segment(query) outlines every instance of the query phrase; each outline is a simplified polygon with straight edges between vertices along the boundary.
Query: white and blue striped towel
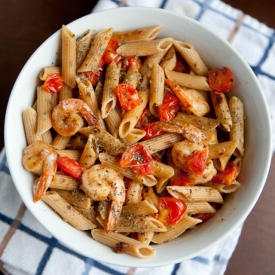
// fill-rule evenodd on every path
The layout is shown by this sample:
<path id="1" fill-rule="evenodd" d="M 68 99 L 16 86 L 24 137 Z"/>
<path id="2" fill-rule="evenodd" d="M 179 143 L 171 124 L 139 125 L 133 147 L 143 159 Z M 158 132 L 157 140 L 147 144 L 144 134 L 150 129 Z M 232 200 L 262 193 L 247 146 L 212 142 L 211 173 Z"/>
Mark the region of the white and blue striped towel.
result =
<path id="1" fill-rule="evenodd" d="M 224 274 L 229 260 L 234 250 L 241 232 L 241 226 L 223 241 L 213 248 L 194 258 L 180 263 L 159 268 L 132 268 L 120 266 L 111 266 L 80 255 L 69 249 L 59 242 L 41 226 L 23 204 L 14 186 L 10 176 L 4 148 L 0 156 L 0 270 L 5 274 L 19 275 L 32 274 L 86 275 L 90 274 L 97 275 L 104 275 L 108 274 L 117 275 L 163 275 L 219 275 Z M 265 25 L 218 0 L 123 0 L 119 1 L 113 0 L 100 0 L 92 12 L 96 12 L 104 9 L 115 8 L 122 6 L 144 6 L 157 7 L 184 14 L 197 20 L 213 30 L 223 38 L 231 42 L 233 46 L 244 58 L 252 68 L 258 78 L 267 99 L 272 121 L 273 131 L 273 144 L 275 144 L 275 93 L 272 92 L 275 88 L 275 32 Z"/>

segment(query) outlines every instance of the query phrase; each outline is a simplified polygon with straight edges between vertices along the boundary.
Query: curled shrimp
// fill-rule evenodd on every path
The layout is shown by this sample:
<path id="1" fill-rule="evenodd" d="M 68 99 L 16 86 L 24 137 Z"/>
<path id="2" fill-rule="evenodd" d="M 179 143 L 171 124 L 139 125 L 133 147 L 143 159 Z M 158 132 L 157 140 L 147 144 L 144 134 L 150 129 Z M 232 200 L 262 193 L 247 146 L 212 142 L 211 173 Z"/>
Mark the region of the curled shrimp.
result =
<path id="1" fill-rule="evenodd" d="M 84 192 L 93 200 L 98 201 L 111 200 L 110 208 L 105 222 L 105 231 L 108 232 L 113 231 L 115 224 L 119 217 L 125 200 L 125 187 L 123 179 L 116 171 L 110 168 L 100 164 L 98 164 L 85 171 L 82 176 L 82 183 L 81 187 Z"/>
<path id="2" fill-rule="evenodd" d="M 97 125 L 100 125 L 96 117 L 90 108 L 83 100 L 79 99 L 71 98 L 62 100 L 53 110 L 52 115 L 52 125 L 57 133 L 63 136 L 72 136 L 77 133 L 79 129 L 83 127 L 84 123 L 83 117 L 90 126 Z"/>
<path id="3" fill-rule="evenodd" d="M 22 162 L 25 169 L 35 174 L 40 176 L 37 184 L 34 196 L 34 202 L 40 200 L 47 190 L 56 172 L 57 168 L 56 160 L 58 156 L 54 148 L 50 145 L 42 141 L 38 140 L 31 144 L 23 150 L 23 155 Z"/>
<path id="4" fill-rule="evenodd" d="M 157 121 L 156 123 L 155 121 L 153 128 L 161 131 L 177 133 L 182 134 L 184 138 L 185 138 L 190 142 L 197 143 L 201 143 L 205 141 L 206 141 L 206 136 L 196 127 L 190 124 L 183 123 L 179 122 L 167 121 Z"/>
<path id="5" fill-rule="evenodd" d="M 171 153 L 174 164 L 181 170 L 187 173 L 189 179 L 195 184 L 201 183 L 205 183 L 211 180 L 213 176 L 217 173 L 217 171 L 214 166 L 212 160 L 208 159 L 209 150 L 207 145 L 204 143 L 193 143 L 186 140 L 178 143 L 173 146 Z"/>

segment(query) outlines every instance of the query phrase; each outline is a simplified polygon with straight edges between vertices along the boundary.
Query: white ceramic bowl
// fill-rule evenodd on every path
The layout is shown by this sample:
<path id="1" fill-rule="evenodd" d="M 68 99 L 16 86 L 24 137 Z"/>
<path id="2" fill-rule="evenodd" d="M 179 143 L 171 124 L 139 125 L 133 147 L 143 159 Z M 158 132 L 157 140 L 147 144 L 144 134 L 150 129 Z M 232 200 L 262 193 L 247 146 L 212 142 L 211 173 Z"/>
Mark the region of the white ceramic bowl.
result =
<path id="1" fill-rule="evenodd" d="M 171 242 L 161 245 L 155 245 L 156 256 L 150 259 L 143 260 L 124 254 L 116 254 L 109 248 L 95 241 L 87 234 L 76 230 L 66 223 L 43 202 L 33 203 L 32 186 L 33 176 L 23 168 L 21 161 L 22 152 L 26 145 L 22 119 L 22 113 L 27 107 L 32 105 L 38 80 L 37 76 L 42 68 L 55 62 L 60 40 L 60 31 L 58 31 L 48 39 L 35 51 L 22 70 L 13 88 L 7 109 L 5 125 L 5 142 L 7 157 L 12 177 L 18 191 L 26 206 L 42 225 L 55 237 L 61 242 L 73 250 L 88 257 L 111 264 L 138 267 L 151 267 L 171 264 L 194 257 L 218 243 L 243 222 L 255 204 L 264 186 L 270 165 L 271 153 L 271 129 L 267 105 L 260 87 L 255 76 L 249 66 L 231 46 L 199 23 L 181 15 L 158 9 L 146 8 L 122 8 L 109 10 L 86 16 L 67 25 L 77 36 L 89 28 L 96 30 L 112 27 L 116 30 L 133 29 L 157 25 L 163 25 L 160 36 L 167 36 L 186 41 L 194 45 L 207 65 L 212 68 L 226 66 L 232 69 L 234 76 L 234 86 L 229 94 L 238 96 L 244 103 L 246 119 L 245 124 L 245 154 L 242 170 L 239 179 L 242 185 L 236 194 L 228 196 L 221 210 L 208 222 L 185 234 Z"/>

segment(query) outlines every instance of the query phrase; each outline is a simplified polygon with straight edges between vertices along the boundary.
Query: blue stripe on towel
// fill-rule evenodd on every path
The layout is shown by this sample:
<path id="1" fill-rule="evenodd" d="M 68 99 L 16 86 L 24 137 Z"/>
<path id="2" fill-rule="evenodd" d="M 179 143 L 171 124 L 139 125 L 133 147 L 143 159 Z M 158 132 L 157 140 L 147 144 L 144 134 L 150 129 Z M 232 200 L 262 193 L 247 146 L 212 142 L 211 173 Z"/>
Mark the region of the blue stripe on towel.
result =
<path id="1" fill-rule="evenodd" d="M 207 265 L 211 262 L 209 260 L 203 257 L 199 256 L 192 258 L 193 261 L 196 261 L 206 265 Z"/>

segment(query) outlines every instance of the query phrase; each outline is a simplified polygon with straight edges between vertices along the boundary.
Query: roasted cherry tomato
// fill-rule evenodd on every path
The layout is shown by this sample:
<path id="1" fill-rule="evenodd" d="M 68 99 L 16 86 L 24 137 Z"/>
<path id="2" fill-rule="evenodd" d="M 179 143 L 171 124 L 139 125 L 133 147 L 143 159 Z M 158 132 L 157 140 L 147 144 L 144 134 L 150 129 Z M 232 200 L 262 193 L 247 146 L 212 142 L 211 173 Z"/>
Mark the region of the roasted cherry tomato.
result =
<path id="1" fill-rule="evenodd" d="M 59 157 L 57 160 L 58 167 L 59 167 L 61 171 L 70 176 L 78 180 L 81 180 L 81 177 L 83 173 L 85 170 L 86 169 L 82 166 L 76 161 L 75 160 L 65 156 L 63 157 Z"/>
<path id="2" fill-rule="evenodd" d="M 159 112 L 160 120 L 163 121 L 169 121 L 173 119 L 177 114 L 180 107 L 180 102 L 177 96 L 174 94 L 170 92 L 167 92 L 164 96 L 163 102 L 159 107 Z"/>
<path id="3" fill-rule="evenodd" d="M 146 134 L 142 139 L 142 140 L 146 140 L 151 139 L 155 137 L 159 136 L 165 133 L 164 131 L 158 130 L 154 128 L 154 123 L 150 123 L 152 124 L 148 124 L 146 127 L 142 128 L 146 133 Z"/>
<path id="4" fill-rule="evenodd" d="M 105 50 L 102 58 L 104 62 L 104 64 L 109 64 L 114 61 L 116 63 L 118 63 L 120 61 L 121 57 L 120 55 L 116 53 L 116 51 L 118 47 L 118 41 L 115 39 L 111 39 L 108 44 Z"/>
<path id="5" fill-rule="evenodd" d="M 142 66 L 142 62 L 141 59 L 135 56 L 131 56 L 123 58 L 122 63 L 122 71 L 123 69 L 126 73 L 127 72 L 129 68 L 133 65 L 135 65 L 138 70 L 140 70 Z"/>
<path id="6" fill-rule="evenodd" d="M 135 127 L 141 129 L 142 129 L 148 125 L 157 121 L 159 120 L 150 112 L 149 108 L 146 107 L 143 111 Z"/>
<path id="7" fill-rule="evenodd" d="M 238 175 L 238 166 L 232 161 L 228 163 L 225 168 L 224 171 L 219 171 L 212 179 L 213 182 L 216 183 L 220 184 L 231 185 L 237 177 Z"/>
<path id="8" fill-rule="evenodd" d="M 55 93 L 60 91 L 63 86 L 63 81 L 62 77 L 58 74 L 54 73 L 56 74 L 50 74 L 45 81 L 43 87 L 47 92 Z"/>
<path id="9" fill-rule="evenodd" d="M 131 85 L 122 83 L 118 85 L 115 90 L 119 100 L 119 102 L 122 108 L 126 110 L 131 110 L 135 107 L 140 105 L 142 103 L 142 99 L 139 96 L 138 91 Z"/>
<path id="10" fill-rule="evenodd" d="M 193 154 L 188 157 L 187 162 L 188 170 L 193 173 L 196 174 L 202 174 L 206 167 L 207 153 L 207 149 L 205 149 L 193 153 Z"/>
<path id="11" fill-rule="evenodd" d="M 93 71 L 89 71 L 85 73 L 86 77 L 88 78 L 92 85 L 93 86 L 95 86 L 98 82 L 99 80 L 103 80 L 103 73 L 104 61 L 105 60 L 101 59 L 97 70 Z"/>
<path id="12" fill-rule="evenodd" d="M 172 70 L 174 71 L 184 73 L 188 73 L 190 72 L 190 68 L 186 61 L 185 60 L 181 55 L 182 54 L 176 53 L 176 64 L 174 69 Z"/>
<path id="13" fill-rule="evenodd" d="M 188 178 L 187 174 L 183 172 L 180 172 L 178 173 L 172 178 L 170 182 L 170 186 L 192 186 L 195 184 Z"/>
<path id="14" fill-rule="evenodd" d="M 137 174 L 143 176 L 152 174 L 153 172 L 152 163 L 153 165 L 152 158 L 152 157 L 148 151 L 143 145 L 139 144 L 133 144 L 135 145 L 128 146 L 122 155 L 120 161 L 120 166 L 123 167 L 129 167 L 133 169 Z"/>
<path id="15" fill-rule="evenodd" d="M 175 197 L 169 196 L 164 196 L 159 198 L 158 210 L 159 210 L 157 217 L 164 225 L 171 224 L 177 224 L 181 219 L 185 213 L 187 209 L 186 205 L 182 200 L 174 198 Z"/>
<path id="16" fill-rule="evenodd" d="M 211 88 L 215 91 L 220 92 L 228 92 L 231 87 L 233 83 L 233 76 L 232 72 L 229 68 L 225 67 L 223 69 L 217 68 L 209 71 L 208 76 L 208 83 Z"/>

